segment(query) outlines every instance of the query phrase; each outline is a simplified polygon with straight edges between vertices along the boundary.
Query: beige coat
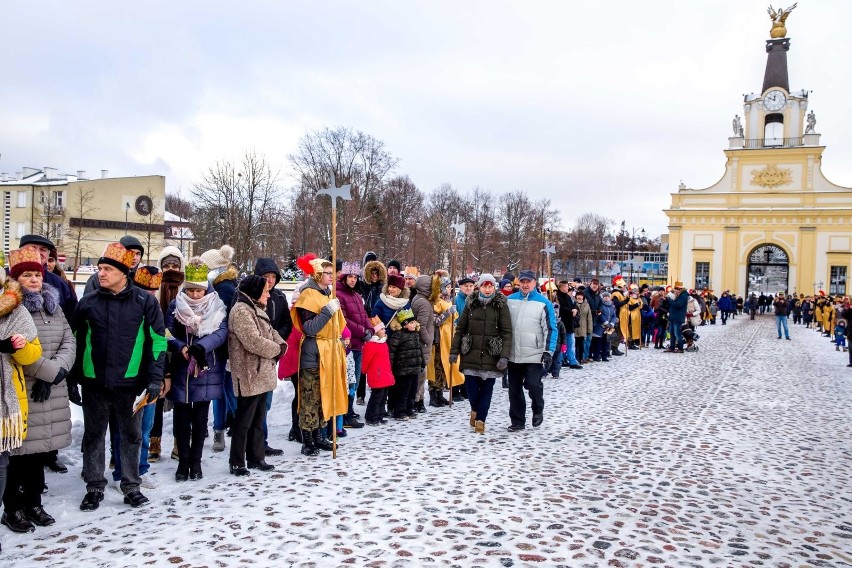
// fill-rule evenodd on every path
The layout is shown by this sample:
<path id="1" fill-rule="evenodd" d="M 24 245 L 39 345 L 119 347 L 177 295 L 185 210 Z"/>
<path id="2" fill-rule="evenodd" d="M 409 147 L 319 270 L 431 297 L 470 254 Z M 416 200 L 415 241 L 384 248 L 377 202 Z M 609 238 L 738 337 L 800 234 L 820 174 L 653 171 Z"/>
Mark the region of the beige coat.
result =
<path id="1" fill-rule="evenodd" d="M 238 292 L 238 298 L 230 313 L 228 323 L 228 340 L 229 358 L 235 395 L 239 397 L 248 397 L 266 393 L 275 389 L 277 382 L 277 362 L 283 345 L 287 344 L 272 327 L 265 310 L 256 305 L 242 292 Z"/>

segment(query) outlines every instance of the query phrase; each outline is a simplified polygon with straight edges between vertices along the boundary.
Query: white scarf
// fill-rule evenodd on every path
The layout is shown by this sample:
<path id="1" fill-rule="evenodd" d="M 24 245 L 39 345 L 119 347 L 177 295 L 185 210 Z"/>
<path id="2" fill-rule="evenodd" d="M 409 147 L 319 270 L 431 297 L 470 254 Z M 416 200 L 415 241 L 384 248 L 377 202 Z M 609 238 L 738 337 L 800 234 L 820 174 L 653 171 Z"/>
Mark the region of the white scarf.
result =
<path id="1" fill-rule="evenodd" d="M 380 296 L 381 301 L 390 308 L 395 310 L 399 310 L 405 307 L 405 305 L 409 303 L 409 298 L 394 297 L 381 292 Z"/>
<path id="2" fill-rule="evenodd" d="M 187 333 L 200 338 L 215 332 L 219 327 L 222 321 L 226 316 L 226 308 L 217 292 L 207 294 L 198 300 L 194 300 L 184 293 L 179 293 L 175 299 L 176 305 L 174 313 L 176 319 L 186 327 Z"/>

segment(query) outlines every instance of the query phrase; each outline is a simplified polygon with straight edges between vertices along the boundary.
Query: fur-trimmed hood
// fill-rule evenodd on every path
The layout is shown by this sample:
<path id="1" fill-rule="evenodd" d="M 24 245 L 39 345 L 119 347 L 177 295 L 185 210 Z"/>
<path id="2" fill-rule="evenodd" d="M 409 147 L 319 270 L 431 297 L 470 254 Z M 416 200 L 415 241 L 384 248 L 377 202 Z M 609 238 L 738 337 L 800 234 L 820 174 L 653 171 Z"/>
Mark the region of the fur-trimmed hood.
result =
<path id="1" fill-rule="evenodd" d="M 34 313 L 43 310 L 52 317 L 60 307 L 60 295 L 58 290 L 49 284 L 43 283 L 41 292 L 32 292 L 22 288 L 23 298 L 23 303 L 29 312 Z"/>
<path id="2" fill-rule="evenodd" d="M 0 294 L 0 318 L 12 313 L 23 300 L 23 294 L 21 286 L 14 279 L 7 277 L 3 283 L 2 288 L 2 294 Z"/>
<path id="3" fill-rule="evenodd" d="M 473 291 L 468 297 L 465 303 L 472 308 L 481 307 L 485 305 L 482 301 L 477 291 Z M 508 305 L 506 296 L 496 291 L 495 293 L 488 303 L 500 308 Z"/>
<path id="4" fill-rule="evenodd" d="M 388 327 L 394 332 L 402 330 L 403 327 L 401 323 L 394 317 L 390 322 Z M 415 321 L 416 328 L 414 332 L 419 332 L 421 328 L 420 323 Z"/>
<path id="5" fill-rule="evenodd" d="M 379 281 L 386 284 L 387 278 L 387 270 L 384 264 L 377 260 L 365 262 L 363 272 L 363 279 L 368 285 L 371 284 L 370 273 L 376 268 L 379 272 Z"/>
<path id="6" fill-rule="evenodd" d="M 212 283 L 214 286 L 226 280 L 236 280 L 239 276 L 237 269 L 234 265 L 229 265 L 226 270 L 222 272 L 217 276 L 215 278 Z"/>

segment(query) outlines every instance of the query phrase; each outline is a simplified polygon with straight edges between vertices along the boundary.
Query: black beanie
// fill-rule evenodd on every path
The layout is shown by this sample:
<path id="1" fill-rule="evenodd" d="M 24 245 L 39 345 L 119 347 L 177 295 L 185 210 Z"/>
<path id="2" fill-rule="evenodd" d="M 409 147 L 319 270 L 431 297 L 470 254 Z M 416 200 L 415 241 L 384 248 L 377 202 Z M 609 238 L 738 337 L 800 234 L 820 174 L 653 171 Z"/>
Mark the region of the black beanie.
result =
<path id="1" fill-rule="evenodd" d="M 131 235 L 125 235 L 119 239 L 120 244 L 122 244 L 126 249 L 133 250 L 138 250 L 143 256 L 145 251 L 143 246 L 139 240 L 135 237 Z"/>
<path id="2" fill-rule="evenodd" d="M 242 279 L 239 285 L 239 289 L 253 300 L 258 301 L 262 295 L 267 284 L 266 279 L 257 275 L 251 274 Z"/>
<path id="3" fill-rule="evenodd" d="M 397 259 L 392 259 L 387 263 L 387 267 L 390 268 L 390 267 L 394 267 L 400 272 L 402 272 L 402 267 L 400 261 L 396 260 Z"/>

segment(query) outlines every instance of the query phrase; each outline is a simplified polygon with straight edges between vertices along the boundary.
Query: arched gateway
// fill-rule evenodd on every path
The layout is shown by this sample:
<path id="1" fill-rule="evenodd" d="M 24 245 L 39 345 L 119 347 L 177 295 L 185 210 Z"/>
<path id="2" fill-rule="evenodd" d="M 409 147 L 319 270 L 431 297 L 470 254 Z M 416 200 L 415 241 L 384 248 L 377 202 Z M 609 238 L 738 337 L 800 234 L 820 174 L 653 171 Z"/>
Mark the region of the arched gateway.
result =
<path id="1" fill-rule="evenodd" d="M 746 287 L 747 295 L 774 294 L 788 291 L 789 259 L 785 251 L 776 245 L 766 244 L 754 248 L 748 257 L 747 278 Z"/>

